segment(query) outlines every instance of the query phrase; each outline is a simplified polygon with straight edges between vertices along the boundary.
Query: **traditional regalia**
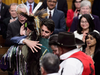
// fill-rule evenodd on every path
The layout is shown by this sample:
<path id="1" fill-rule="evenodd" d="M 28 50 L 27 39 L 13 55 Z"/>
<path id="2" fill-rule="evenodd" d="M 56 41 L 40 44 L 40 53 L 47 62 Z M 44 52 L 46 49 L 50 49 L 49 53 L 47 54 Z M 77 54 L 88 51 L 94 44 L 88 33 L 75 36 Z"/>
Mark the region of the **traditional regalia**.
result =
<path id="1" fill-rule="evenodd" d="M 33 53 L 30 48 L 26 45 L 15 45 L 11 46 L 8 50 L 3 56 L 0 62 L 0 67 L 2 70 L 13 71 L 15 68 L 15 75 L 38 75 L 42 74 L 40 72 L 39 61 L 41 52 L 42 51 L 38 49 L 37 48 L 38 52 Z M 26 13 L 19 12 L 20 14 L 27 18 L 27 21 L 25 23 L 25 28 L 27 31 L 27 27 L 32 31 L 29 35 L 25 36 L 21 36 L 23 37 L 27 37 L 26 38 L 31 40 L 34 41 L 38 41 L 40 37 L 40 23 L 43 19 L 44 18 L 48 15 L 47 14 L 45 10 L 39 10 L 41 11 L 37 11 L 36 13 L 30 15 L 24 14 Z"/>

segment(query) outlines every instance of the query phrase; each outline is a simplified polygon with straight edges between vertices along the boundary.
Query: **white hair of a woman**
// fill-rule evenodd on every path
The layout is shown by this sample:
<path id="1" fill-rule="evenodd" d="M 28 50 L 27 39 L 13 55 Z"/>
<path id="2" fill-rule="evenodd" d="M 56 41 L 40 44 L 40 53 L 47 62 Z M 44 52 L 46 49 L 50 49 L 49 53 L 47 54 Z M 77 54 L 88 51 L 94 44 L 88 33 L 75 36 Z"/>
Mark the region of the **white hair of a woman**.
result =
<path id="1" fill-rule="evenodd" d="M 80 8 L 85 6 L 89 6 L 91 9 L 91 2 L 87 0 L 83 0 L 80 5 Z"/>

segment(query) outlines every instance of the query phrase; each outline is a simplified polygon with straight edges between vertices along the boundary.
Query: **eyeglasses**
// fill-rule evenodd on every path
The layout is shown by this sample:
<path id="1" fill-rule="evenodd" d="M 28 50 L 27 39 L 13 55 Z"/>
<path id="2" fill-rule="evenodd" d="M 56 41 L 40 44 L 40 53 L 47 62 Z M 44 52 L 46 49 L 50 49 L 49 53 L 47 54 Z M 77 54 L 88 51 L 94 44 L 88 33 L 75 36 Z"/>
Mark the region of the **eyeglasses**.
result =
<path id="1" fill-rule="evenodd" d="M 75 3 L 81 3 L 81 1 L 75 1 Z"/>
<path id="2" fill-rule="evenodd" d="M 89 23 L 86 21 L 81 21 L 81 23 Z"/>
<path id="3" fill-rule="evenodd" d="M 48 0 L 48 2 L 52 3 L 50 2 L 55 3 L 56 3 L 56 1 Z"/>

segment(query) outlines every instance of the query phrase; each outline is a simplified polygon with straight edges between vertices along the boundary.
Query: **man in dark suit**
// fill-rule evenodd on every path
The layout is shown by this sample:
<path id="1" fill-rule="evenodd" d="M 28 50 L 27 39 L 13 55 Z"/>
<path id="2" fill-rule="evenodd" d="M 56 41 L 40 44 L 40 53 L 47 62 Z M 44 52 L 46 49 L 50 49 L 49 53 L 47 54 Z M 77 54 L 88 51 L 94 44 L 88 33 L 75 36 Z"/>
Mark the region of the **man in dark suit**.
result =
<path id="1" fill-rule="evenodd" d="M 57 9 L 63 11 L 65 15 L 65 18 L 67 13 L 68 8 L 67 1 L 65 0 L 57 0 L 56 7 Z M 47 7 L 47 0 L 44 0 L 44 1 L 41 7 L 39 8 L 42 9 L 44 8 L 45 10 Z"/>
<path id="2" fill-rule="evenodd" d="M 33 1 L 35 0 L 27 0 L 27 2 L 25 2 L 25 4 L 27 7 L 30 13 L 32 13 L 33 10 L 37 4 Z"/>
<path id="3" fill-rule="evenodd" d="M 2 30 L 3 29 L 1 29 L 3 24 L 3 20 L 8 17 L 10 16 L 8 9 L 9 9 L 9 6 L 5 5 L 7 4 L 2 3 L 2 0 L 0 0 L 0 35 Z"/>
<path id="4" fill-rule="evenodd" d="M 91 16 L 92 20 L 93 19 L 95 26 L 95 30 L 99 31 L 100 33 L 100 20 L 98 16 L 94 15 L 93 15 L 89 13 L 91 12 L 91 5 L 90 1 L 82 1 L 80 5 L 80 15 L 79 16 L 74 18 L 70 29 L 70 32 L 75 32 L 73 31 L 77 30 L 77 27 L 80 16 L 84 14 L 90 14 L 90 16 Z"/>
<path id="5" fill-rule="evenodd" d="M 15 21 L 8 24 L 7 35 L 6 41 L 6 45 L 10 46 L 11 44 L 10 39 L 15 36 L 21 36 L 23 34 L 20 34 L 20 28 L 25 22 L 27 20 L 24 16 L 20 15 L 19 11 L 20 12 L 22 12 L 27 13 L 28 11 L 26 9 L 24 4 L 20 4 L 19 6 L 18 4 L 17 10 L 16 10 L 18 14 L 16 15 L 18 15 L 18 19 Z"/>
<path id="6" fill-rule="evenodd" d="M 16 3 L 12 3 L 9 8 L 9 11 L 11 16 L 7 18 L 6 17 L 3 21 L 4 26 L 3 24 L 2 29 L 2 34 L 3 38 L 7 38 L 6 37 L 7 32 L 8 24 L 16 20 L 17 19 L 17 15 L 16 8 L 18 4 Z"/>
<path id="7" fill-rule="evenodd" d="M 63 12 L 59 10 L 56 9 L 56 6 L 57 0 L 47 0 L 47 9 L 46 10 L 49 15 L 48 14 L 47 18 L 51 18 L 54 22 L 55 24 L 55 28 L 53 34 L 59 34 L 57 33 L 62 32 L 66 31 L 66 27 L 65 16 Z"/>

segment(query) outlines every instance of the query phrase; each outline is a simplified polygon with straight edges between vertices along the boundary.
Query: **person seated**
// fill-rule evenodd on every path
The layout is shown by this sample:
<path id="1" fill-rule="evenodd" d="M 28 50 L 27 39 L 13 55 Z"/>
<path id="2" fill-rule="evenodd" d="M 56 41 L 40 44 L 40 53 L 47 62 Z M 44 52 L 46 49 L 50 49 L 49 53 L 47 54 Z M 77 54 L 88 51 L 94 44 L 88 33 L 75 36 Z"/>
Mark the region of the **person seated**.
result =
<path id="1" fill-rule="evenodd" d="M 83 0 L 80 5 L 80 15 L 79 16 L 74 18 L 70 29 L 70 32 L 75 32 L 73 31 L 77 30 L 77 27 L 80 16 L 84 14 L 89 14 L 93 20 L 93 21 L 95 25 L 95 30 L 99 31 L 100 33 L 100 21 L 98 16 L 90 14 L 91 12 L 91 2 L 87 0 Z"/>
<path id="2" fill-rule="evenodd" d="M 24 4 L 26 5 L 29 11 L 29 14 L 31 14 L 36 6 L 37 4 L 33 1 L 35 0 L 27 0 Z"/>
<path id="3" fill-rule="evenodd" d="M 83 40 L 83 42 L 85 42 L 85 38 L 87 34 L 87 33 L 92 32 L 98 32 L 99 33 L 96 29 L 95 31 L 95 26 L 93 21 L 90 15 L 89 14 L 85 14 L 81 16 L 78 23 L 77 30 L 75 31 L 74 32 L 75 37 L 81 40 Z"/>
<path id="4" fill-rule="evenodd" d="M 59 75 L 59 73 L 58 72 L 60 67 L 59 66 L 60 63 L 59 58 L 55 55 L 51 53 L 48 53 L 44 55 L 42 59 L 40 59 L 40 64 L 41 74 L 44 75 Z"/>
<path id="5" fill-rule="evenodd" d="M 8 24 L 16 20 L 17 18 L 17 14 L 16 9 L 18 5 L 17 3 L 12 3 L 11 5 L 10 3 L 9 12 L 11 16 L 7 18 L 6 17 L 3 21 L 4 26 L 3 24 L 2 29 L 2 34 L 3 38 L 7 39 L 6 38 L 7 31 L 8 25 Z"/>
<path id="6" fill-rule="evenodd" d="M 99 9 L 100 4 L 100 0 L 95 0 L 93 1 L 92 10 L 92 14 L 99 16 L 100 19 L 100 7 Z"/>
<path id="7" fill-rule="evenodd" d="M 67 1 L 65 0 L 57 0 L 56 8 L 59 10 L 63 11 L 65 15 L 65 19 L 67 15 L 66 15 L 68 8 Z M 39 10 L 44 9 L 48 8 L 47 7 L 47 0 L 44 0 L 42 5 L 39 9 Z"/>
<path id="8" fill-rule="evenodd" d="M 80 4 L 82 0 L 73 0 L 72 3 L 72 9 L 69 9 L 67 12 L 67 17 L 66 24 L 68 28 L 68 31 L 70 31 L 71 23 L 72 25 L 73 18 L 78 16 L 80 11 Z"/>
<path id="9" fill-rule="evenodd" d="M 94 62 L 95 68 L 95 75 L 100 75 L 100 63 L 99 65 L 100 61 L 99 59 L 100 55 L 100 34 L 99 34 L 96 32 L 91 32 L 87 34 L 85 41 L 85 45 L 82 47 L 84 48 L 83 51 L 84 52 L 92 58 Z"/>
<path id="10" fill-rule="evenodd" d="M 59 34 L 57 33 L 66 31 L 66 26 L 65 17 L 64 13 L 56 8 L 57 0 L 47 0 L 47 6 L 46 10 L 48 14 L 49 15 L 45 18 L 49 18 L 53 20 L 55 24 L 55 28 L 53 34 Z M 59 15 L 59 16 L 58 17 L 58 15 Z"/>

